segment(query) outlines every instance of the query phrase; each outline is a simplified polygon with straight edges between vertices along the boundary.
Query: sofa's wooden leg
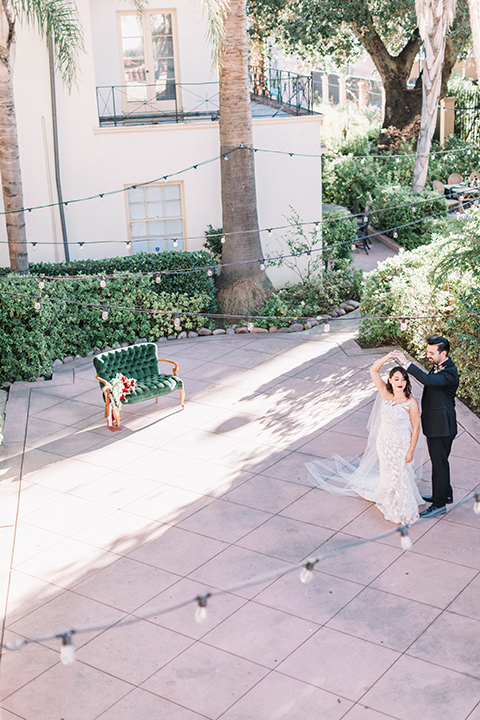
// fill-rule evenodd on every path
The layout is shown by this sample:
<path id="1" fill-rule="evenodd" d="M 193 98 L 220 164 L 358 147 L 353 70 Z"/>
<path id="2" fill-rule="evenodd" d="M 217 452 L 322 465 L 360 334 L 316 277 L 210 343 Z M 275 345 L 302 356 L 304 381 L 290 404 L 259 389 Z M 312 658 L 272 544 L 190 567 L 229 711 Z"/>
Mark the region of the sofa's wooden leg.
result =
<path id="1" fill-rule="evenodd" d="M 180 399 L 182 410 L 184 407 L 185 392 L 184 389 L 179 389 L 180 395 Z"/>
<path id="2" fill-rule="evenodd" d="M 113 409 L 114 423 L 114 427 L 113 429 L 119 430 L 121 429 L 120 424 L 120 408 L 115 408 Z"/>

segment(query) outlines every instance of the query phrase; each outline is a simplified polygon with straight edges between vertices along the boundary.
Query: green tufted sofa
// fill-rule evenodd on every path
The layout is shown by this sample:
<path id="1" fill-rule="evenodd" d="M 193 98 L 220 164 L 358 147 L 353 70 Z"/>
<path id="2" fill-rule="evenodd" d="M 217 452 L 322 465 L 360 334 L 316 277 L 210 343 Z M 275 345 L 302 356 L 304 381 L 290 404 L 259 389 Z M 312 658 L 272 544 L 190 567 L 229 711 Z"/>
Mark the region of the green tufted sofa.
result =
<path id="1" fill-rule="evenodd" d="M 111 428 L 120 430 L 120 409 L 111 407 L 109 395 L 110 390 L 106 386 L 118 373 L 137 380 L 136 386 L 125 398 L 125 404 L 135 404 L 154 397 L 158 403 L 158 397 L 179 390 L 181 406 L 184 407 L 184 390 L 183 382 L 177 375 L 178 366 L 176 362 L 162 358 L 158 359 L 157 354 L 157 347 L 155 343 L 142 343 L 108 351 L 94 357 L 93 362 L 105 401 L 105 417 L 109 418 L 113 416 Z M 159 372 L 158 362 L 168 362 L 174 366 L 171 374 L 163 374 Z"/>

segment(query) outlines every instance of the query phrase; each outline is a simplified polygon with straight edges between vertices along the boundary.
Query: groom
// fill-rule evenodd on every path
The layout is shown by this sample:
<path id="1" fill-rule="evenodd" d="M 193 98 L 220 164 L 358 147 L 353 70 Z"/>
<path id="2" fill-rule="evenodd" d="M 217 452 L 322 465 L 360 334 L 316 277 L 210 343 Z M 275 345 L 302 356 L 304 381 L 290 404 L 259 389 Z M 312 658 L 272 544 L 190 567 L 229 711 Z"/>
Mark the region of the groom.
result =
<path id="1" fill-rule="evenodd" d="M 422 398 L 422 413 L 421 417 L 423 433 L 426 437 L 432 468 L 432 495 L 422 499 L 431 503 L 430 507 L 420 513 L 420 517 L 444 514 L 446 510 L 446 503 L 453 503 L 453 495 L 450 480 L 449 456 L 453 440 L 457 433 L 455 409 L 455 396 L 459 383 L 458 372 L 452 360 L 448 357 L 449 343 L 445 337 L 435 336 L 427 339 L 426 357 L 434 365 L 428 374 L 407 360 L 403 353 L 398 353 L 399 360 L 404 364 L 409 374 L 416 378 L 424 387 Z"/>

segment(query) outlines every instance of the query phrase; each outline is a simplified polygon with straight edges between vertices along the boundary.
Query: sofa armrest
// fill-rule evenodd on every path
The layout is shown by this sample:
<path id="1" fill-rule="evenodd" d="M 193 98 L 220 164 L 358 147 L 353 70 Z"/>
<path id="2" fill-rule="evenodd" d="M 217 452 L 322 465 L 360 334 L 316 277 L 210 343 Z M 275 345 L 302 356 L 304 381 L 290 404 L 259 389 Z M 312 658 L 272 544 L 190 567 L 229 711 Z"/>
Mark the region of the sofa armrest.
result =
<path id="1" fill-rule="evenodd" d="M 162 362 L 162 361 L 170 363 L 174 365 L 174 367 L 172 370 L 172 374 L 176 376 L 177 376 L 178 366 L 178 364 L 174 361 L 163 358 L 159 358 L 158 361 L 158 362 Z"/>

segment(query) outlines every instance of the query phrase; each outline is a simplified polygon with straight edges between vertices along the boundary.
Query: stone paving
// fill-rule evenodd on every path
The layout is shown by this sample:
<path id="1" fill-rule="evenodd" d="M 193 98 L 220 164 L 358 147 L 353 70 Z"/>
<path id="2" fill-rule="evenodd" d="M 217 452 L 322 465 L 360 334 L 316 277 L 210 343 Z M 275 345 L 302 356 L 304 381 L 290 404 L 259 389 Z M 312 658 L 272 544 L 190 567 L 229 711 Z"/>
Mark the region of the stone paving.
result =
<path id="1" fill-rule="evenodd" d="M 160 353 L 177 360 L 186 389 L 185 411 L 180 410 L 178 393 L 122 409 L 124 431 L 112 434 L 104 424 L 102 400 L 91 359 L 78 360 L 56 369 L 52 382 L 15 383 L 10 390 L 0 468 L 2 609 L 6 606 L 5 641 L 42 636 L 76 627 L 94 628 L 73 636 L 77 662 L 67 666 L 60 664 L 60 641 L 45 639 L 3 654 L 1 669 L 1 720 L 310 720 L 480 720 L 480 519 L 469 504 L 411 528 L 413 548 L 403 552 L 397 534 L 348 550 L 316 565 L 313 582 L 302 585 L 297 571 L 209 599 L 206 621 L 195 622 L 195 603 L 162 615 L 163 607 L 276 570 L 280 571 L 308 557 L 394 528 L 364 499 L 334 497 L 310 485 L 304 463 L 317 456 L 361 454 L 374 392 L 366 369 L 383 350 L 361 350 L 354 340 L 354 322 L 342 318 L 328 335 L 315 330 L 293 334 L 217 336 L 160 344 Z M 460 433 L 452 448 L 454 496 L 458 501 L 480 484 L 480 420 L 459 404 Z"/>

